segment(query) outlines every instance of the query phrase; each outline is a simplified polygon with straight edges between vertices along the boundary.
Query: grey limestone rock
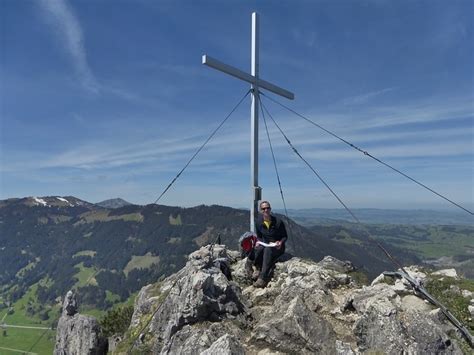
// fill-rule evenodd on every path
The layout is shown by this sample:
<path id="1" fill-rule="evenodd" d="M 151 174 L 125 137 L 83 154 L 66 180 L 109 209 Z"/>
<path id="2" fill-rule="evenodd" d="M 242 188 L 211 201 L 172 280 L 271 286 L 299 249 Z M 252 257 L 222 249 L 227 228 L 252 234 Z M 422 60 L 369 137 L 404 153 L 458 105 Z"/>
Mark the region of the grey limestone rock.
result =
<path id="1" fill-rule="evenodd" d="M 350 345 L 350 344 L 342 342 L 343 341 L 337 340 L 336 341 L 336 354 L 339 355 L 353 355 L 355 354 Z"/>
<path id="2" fill-rule="evenodd" d="M 381 352 L 386 354 L 413 353 L 449 353 L 462 354 L 461 350 L 445 332 L 439 319 L 431 314 L 431 307 L 420 299 L 412 295 L 400 297 L 395 285 L 391 286 L 386 284 L 378 284 L 355 291 L 353 295 L 352 306 L 360 316 L 354 324 L 353 331 L 357 339 L 357 345 L 360 352 Z"/>
<path id="3" fill-rule="evenodd" d="M 238 339 L 240 331 L 232 324 L 227 322 L 219 323 L 204 322 L 193 326 L 187 325 L 177 332 L 172 337 L 160 350 L 155 343 L 155 347 L 152 351 L 153 353 L 170 354 L 188 354 L 192 355 L 205 354 L 245 354 L 243 347 Z"/>
<path id="4" fill-rule="evenodd" d="M 447 269 L 439 270 L 433 273 L 433 275 L 444 276 L 455 278 L 459 278 L 458 277 L 456 270 L 453 268 L 449 268 L 451 269 Z"/>
<path id="5" fill-rule="evenodd" d="M 203 247 L 189 256 L 187 264 L 182 270 L 159 283 L 144 287 L 136 299 L 135 311 L 129 333 L 141 335 L 123 341 L 135 342 L 135 350 L 147 349 L 146 353 L 161 354 L 310 354 L 314 353 L 348 355 L 366 353 L 398 354 L 403 353 L 444 353 L 461 354 L 457 341 L 449 336 L 454 328 L 429 304 L 417 297 L 416 293 L 401 281 L 388 285 L 381 277 L 370 286 L 359 286 L 351 278 L 352 265 L 328 256 L 318 263 L 297 258 L 292 258 L 276 264 L 273 278 L 264 289 L 256 288 L 246 280 L 245 259 L 237 261 L 231 257 L 224 246 L 216 245 L 212 247 Z M 412 267 L 409 272 L 423 279 L 427 277 Z"/>
<path id="6" fill-rule="evenodd" d="M 212 249 L 204 247 L 190 255 L 186 266 L 179 272 L 166 280 L 160 288 L 162 295 L 165 295 L 159 304 L 146 297 L 150 290 L 146 288 L 142 289 L 138 298 L 138 303 L 132 321 L 132 325 L 138 324 L 140 318 L 145 312 L 152 315 L 148 331 L 152 336 L 145 336 L 143 341 L 150 343 L 154 353 L 178 353 L 185 352 L 189 339 L 199 335 L 195 334 L 182 335 L 188 333 L 189 326 L 206 322 L 219 322 L 229 318 L 234 319 L 247 311 L 240 294 L 240 288 L 223 273 L 222 265 L 227 259 L 226 249 L 216 244 Z M 195 341 L 190 345 L 195 347 Z M 212 341 L 223 335 L 221 334 Z M 203 335 L 204 339 L 208 335 Z"/>
<path id="7" fill-rule="evenodd" d="M 423 354 L 441 354 L 445 353 L 452 354 L 462 354 L 461 350 L 457 345 L 445 332 L 442 325 L 439 320 L 428 315 L 420 309 L 421 310 L 411 310 L 406 316 L 410 321 L 404 323 L 405 331 L 406 336 L 412 340 L 408 348 L 408 352 Z M 403 337 L 404 333 L 401 334 Z"/>
<path id="8" fill-rule="evenodd" d="M 214 342 L 209 348 L 201 353 L 201 355 L 244 355 L 245 351 L 243 347 L 240 343 L 238 339 L 236 339 L 229 334 L 225 334 Z"/>
<path id="9" fill-rule="evenodd" d="M 56 342 L 54 350 L 54 355 L 95 355 L 106 354 L 107 348 L 107 340 L 101 337 L 99 324 L 94 317 L 82 315 L 77 312 L 77 302 L 73 291 L 68 291 L 63 304 L 63 311 L 58 323 L 56 337 Z"/>
<path id="10" fill-rule="evenodd" d="M 291 353 L 335 353 L 335 348 L 336 334 L 332 328 L 331 324 L 317 314 L 309 310 L 302 300 L 296 296 L 287 307 L 286 311 L 281 308 L 275 311 L 273 317 L 263 318 L 254 330 L 252 340 L 263 343 L 282 352 Z"/>
<path id="11" fill-rule="evenodd" d="M 353 264 L 349 261 L 342 261 L 338 259 L 331 256 L 326 256 L 317 264 L 324 268 L 340 272 L 341 273 L 345 273 L 350 272 L 355 270 L 355 268 Z"/>

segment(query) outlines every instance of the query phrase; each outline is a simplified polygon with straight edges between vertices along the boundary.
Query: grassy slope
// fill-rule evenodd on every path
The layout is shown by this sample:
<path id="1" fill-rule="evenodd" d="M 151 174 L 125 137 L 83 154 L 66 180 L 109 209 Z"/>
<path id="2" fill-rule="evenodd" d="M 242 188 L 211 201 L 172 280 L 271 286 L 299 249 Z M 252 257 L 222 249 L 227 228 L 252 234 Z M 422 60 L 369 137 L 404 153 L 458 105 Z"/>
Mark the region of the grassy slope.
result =
<path id="1" fill-rule="evenodd" d="M 49 355 L 53 353 L 55 334 L 55 330 L 41 330 L 25 329 L 7 328 L 7 336 L 0 335 L 0 355 L 20 354 L 18 351 L 11 351 L 1 348 L 8 348 L 23 351 L 28 351 L 42 355 Z"/>
<path id="2" fill-rule="evenodd" d="M 50 354 L 53 352 L 55 335 L 55 330 L 14 328 L 6 328 L 7 336 L 3 336 L 3 330 L 0 330 L 0 347 L 15 349 L 23 351 L 29 351 L 40 354 Z M 26 313 L 28 305 L 37 306 L 37 302 L 35 294 L 38 285 L 34 284 L 23 297 L 13 304 L 14 314 L 7 315 L 8 309 L 3 309 L 0 313 L 0 317 L 7 325 L 16 325 L 38 327 L 50 327 L 59 311 L 59 306 L 53 307 L 50 311 L 50 320 L 42 321 L 36 316 L 31 316 Z M 0 349 L 0 354 L 18 354 L 18 352 L 10 351 L 4 349 Z M 34 347 L 30 350 L 33 345 Z"/>
<path id="3" fill-rule="evenodd" d="M 0 355 L 10 355 L 19 354 L 19 351 L 29 351 L 42 355 L 49 355 L 53 352 L 56 330 L 16 328 L 6 328 L 7 336 L 3 336 L 3 329 L 0 328 Z M 26 314 L 26 308 L 29 302 L 35 307 L 37 304 L 35 293 L 37 288 L 37 283 L 30 288 L 26 294 L 13 305 L 14 313 L 11 315 L 6 315 L 8 311 L 6 308 L 0 311 L 0 320 L 4 319 L 4 322 L 9 325 L 15 325 L 41 327 L 51 327 L 52 323 L 56 320 L 60 310 L 59 305 L 52 307 L 49 313 L 50 319 L 42 322 L 37 315 L 31 316 Z M 81 308 L 80 313 L 93 316 L 99 319 L 105 315 L 105 311 L 94 309 Z M 124 303 L 117 303 L 113 308 L 133 304 L 137 293 L 133 293 Z M 83 268 L 80 279 L 77 283 L 83 283 L 90 273 Z M 107 297 L 115 300 L 118 296 L 108 291 Z M 5 348 L 19 350 L 15 351 L 6 350 Z"/>
<path id="4" fill-rule="evenodd" d="M 75 287 L 80 287 L 88 285 L 86 284 L 93 285 L 97 285 L 97 280 L 93 277 L 97 270 L 96 268 L 92 268 L 84 267 L 83 263 L 82 262 L 78 264 L 75 266 L 79 268 L 79 272 L 74 275 L 74 277 L 78 280 L 74 286 Z"/>
<path id="5" fill-rule="evenodd" d="M 159 256 L 154 256 L 150 253 L 145 254 L 147 255 L 140 256 L 132 255 L 132 258 L 128 263 L 124 269 L 124 273 L 128 276 L 128 274 L 131 270 L 141 268 L 149 268 L 154 264 L 159 264 L 160 258 Z"/>

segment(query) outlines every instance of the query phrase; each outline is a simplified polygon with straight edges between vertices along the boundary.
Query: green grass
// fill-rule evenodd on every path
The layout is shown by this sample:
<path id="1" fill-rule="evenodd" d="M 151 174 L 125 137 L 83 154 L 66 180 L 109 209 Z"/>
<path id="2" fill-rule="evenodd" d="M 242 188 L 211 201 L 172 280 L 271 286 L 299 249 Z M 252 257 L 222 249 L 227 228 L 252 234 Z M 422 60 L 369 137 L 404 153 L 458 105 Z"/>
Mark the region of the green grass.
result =
<path id="1" fill-rule="evenodd" d="M 42 355 L 49 355 L 53 353 L 53 351 L 55 340 L 55 331 L 53 330 L 7 328 L 6 331 L 8 336 L 3 336 L 3 330 L 0 328 L 0 354 L 5 355 L 16 355 L 20 354 L 19 352 L 6 350 L 1 348 L 9 348 L 24 351 L 28 351 Z M 30 349 L 34 344 L 34 348 Z"/>
<path id="2" fill-rule="evenodd" d="M 52 354 L 55 340 L 55 330 L 15 328 L 6 328 L 7 336 L 3 336 L 3 329 L 0 328 L 0 348 L 9 348 L 24 351 L 28 351 L 37 340 L 38 342 L 30 352 L 41 354 Z M 36 311 L 41 305 L 37 302 L 36 293 L 38 282 L 30 287 L 23 297 L 18 300 L 12 305 L 14 313 L 7 315 L 8 309 L 3 309 L 0 313 L 0 321 L 2 318 L 7 325 L 14 325 L 40 327 L 50 327 L 58 315 L 59 306 L 51 307 L 46 306 L 44 309 L 49 311 L 50 319 L 43 321 L 39 319 L 38 314 L 33 315 L 28 315 L 26 311 L 28 307 L 33 307 Z M 0 354 L 20 354 L 18 352 L 0 349 Z M 49 280 L 42 280 L 38 283 L 49 284 Z M 41 337 L 44 332 L 45 334 Z"/>
<path id="3" fill-rule="evenodd" d="M 34 326 L 45 325 L 47 326 L 51 324 L 51 321 L 42 321 L 36 316 L 30 316 L 26 314 L 26 310 L 29 304 L 37 305 L 36 295 L 35 295 L 38 285 L 39 284 L 35 284 L 30 287 L 23 297 L 16 301 L 13 305 L 14 313 L 9 315 L 4 318 L 5 315 L 8 311 L 8 309 L 3 309 L 0 313 L 0 320 L 3 319 L 7 324 L 16 325 L 30 325 Z"/>
<path id="4" fill-rule="evenodd" d="M 133 293 L 128 297 L 128 299 L 123 302 L 122 305 L 134 305 L 135 300 L 137 295 L 138 295 L 139 291 L 137 291 Z"/>
<path id="5" fill-rule="evenodd" d="M 112 302 L 112 303 L 116 303 L 120 301 L 120 296 L 108 290 L 106 290 L 106 300 Z"/>
<path id="6" fill-rule="evenodd" d="M 442 226 L 432 226 L 422 227 L 423 231 L 417 230 L 413 227 L 403 227 L 401 235 L 388 235 L 384 234 L 384 227 L 379 225 L 379 229 L 374 237 L 392 244 L 397 245 L 410 250 L 422 257 L 428 259 L 432 259 L 439 258 L 443 256 L 448 256 L 465 255 L 470 250 L 474 250 L 474 229 L 469 229 L 465 227 L 458 227 L 454 226 L 449 230 Z"/>
<path id="7" fill-rule="evenodd" d="M 335 239 L 339 242 L 345 243 L 348 244 L 354 244 L 361 245 L 363 244 L 362 241 L 361 241 L 350 236 L 350 233 L 344 230 L 340 230 L 336 235 Z"/>
<path id="8" fill-rule="evenodd" d="M 99 310 L 94 308 L 86 307 L 80 307 L 79 312 L 81 314 L 93 316 L 99 320 L 100 319 L 110 310 L 129 305 L 134 305 L 135 299 L 138 293 L 138 291 L 129 296 L 129 298 L 123 302 L 120 302 L 113 305 L 113 307 L 107 310 Z M 108 297 L 112 299 L 119 298 L 119 296 L 114 294 L 110 291 L 106 291 Z"/>
<path id="9" fill-rule="evenodd" d="M 176 218 L 174 217 L 170 214 L 169 217 L 169 221 L 170 225 L 182 225 L 182 221 L 180 213 Z"/>
<path id="10" fill-rule="evenodd" d="M 438 258 L 444 256 L 448 256 L 461 255 L 466 253 L 466 247 L 470 248 L 474 247 L 474 240 L 473 236 L 456 234 L 448 233 L 451 235 L 443 235 L 438 232 L 440 231 L 436 231 L 429 237 L 430 241 L 412 241 L 407 244 L 406 247 L 421 254 L 427 258 Z"/>
<path id="11" fill-rule="evenodd" d="M 95 257 L 95 256 L 97 252 L 92 250 L 83 250 L 74 254 L 73 257 L 86 256 Z"/>
<path id="12" fill-rule="evenodd" d="M 154 264 L 158 264 L 160 260 L 160 256 L 153 256 L 150 252 L 142 256 L 137 256 L 133 255 L 131 260 L 129 261 L 124 269 L 124 273 L 128 276 L 128 274 L 131 270 L 140 268 L 143 269 L 151 267 Z"/>
<path id="13" fill-rule="evenodd" d="M 40 259 L 39 258 L 35 258 L 37 259 L 33 262 L 31 262 L 26 266 L 21 269 L 17 272 L 16 277 L 19 278 L 23 277 L 26 272 L 31 270 L 36 266 L 38 261 L 40 261 Z"/>
<path id="14" fill-rule="evenodd" d="M 81 307 L 79 311 L 80 314 L 92 316 L 96 318 L 96 319 L 100 319 L 101 317 L 105 315 L 106 311 L 93 308 L 85 307 Z"/>
<path id="15" fill-rule="evenodd" d="M 349 276 L 359 285 L 361 286 L 364 285 L 368 285 L 370 284 L 368 276 L 363 272 L 358 270 L 356 271 L 349 272 Z"/>
<path id="16" fill-rule="evenodd" d="M 144 218 L 141 213 L 134 213 L 119 215 L 115 215 L 109 216 L 109 210 L 101 210 L 99 211 L 90 211 L 85 213 L 81 215 L 81 219 L 73 225 L 77 226 L 77 225 L 97 222 L 106 222 L 116 220 L 120 220 L 136 222 L 143 222 Z"/>
<path id="17" fill-rule="evenodd" d="M 75 287 L 77 288 L 82 287 L 88 285 L 97 285 L 97 283 L 96 279 L 92 276 L 96 273 L 97 269 L 96 268 L 92 268 L 84 267 L 83 263 L 82 262 L 74 266 L 79 267 L 80 271 L 73 276 L 78 279 L 78 280 L 74 286 Z"/>
<path id="18" fill-rule="evenodd" d="M 18 328 L 6 328 L 7 336 L 3 337 L 3 329 L 0 327 L 0 355 L 17 355 L 21 352 L 2 349 L 3 348 L 8 348 L 24 352 L 28 351 L 37 340 L 38 342 L 30 352 L 42 355 L 49 355 L 53 353 L 55 338 L 55 330 L 32 329 Z M 38 284 L 34 284 L 23 297 L 13 304 L 14 313 L 5 317 L 4 321 L 9 325 L 16 325 L 40 327 L 50 327 L 51 325 L 59 315 L 60 306 L 56 305 L 52 307 L 44 307 L 49 310 L 50 319 L 42 322 L 37 315 L 33 316 L 27 315 L 25 311 L 29 303 L 37 308 L 38 304 L 35 294 Z M 101 310 L 84 308 L 79 310 L 81 314 L 90 315 L 99 319 L 104 316 L 106 312 Z M 133 305 L 136 296 L 138 291 L 129 297 L 125 302 L 117 303 L 114 308 L 126 305 Z M 108 291 L 107 292 L 107 297 L 113 300 L 118 298 L 118 296 Z M 0 311 L 0 321 L 8 310 L 4 309 Z M 41 284 L 47 284 L 48 280 L 41 280 Z M 85 279 L 81 276 L 81 280 Z M 41 337 L 44 332 L 45 334 Z"/>
<path id="19" fill-rule="evenodd" d="M 469 290 L 469 291 L 474 292 L 474 281 L 464 279 L 458 280 L 447 277 L 440 277 L 427 281 L 426 289 L 431 295 L 445 306 L 463 323 L 468 327 L 471 333 L 474 332 L 474 320 L 472 319 L 468 310 L 469 300 L 451 288 L 452 285 L 457 286 L 461 289 Z"/>

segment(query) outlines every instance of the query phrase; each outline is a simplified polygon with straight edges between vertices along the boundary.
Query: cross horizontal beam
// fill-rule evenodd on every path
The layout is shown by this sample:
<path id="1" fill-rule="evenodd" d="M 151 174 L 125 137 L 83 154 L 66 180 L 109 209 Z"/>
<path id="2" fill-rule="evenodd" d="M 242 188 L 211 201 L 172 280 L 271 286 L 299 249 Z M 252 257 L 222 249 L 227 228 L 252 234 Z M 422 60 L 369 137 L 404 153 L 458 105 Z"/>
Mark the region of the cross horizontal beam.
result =
<path id="1" fill-rule="evenodd" d="M 262 88 L 284 97 L 288 99 L 293 100 L 294 98 L 294 94 L 286 90 L 264 80 L 255 77 L 241 70 L 229 65 L 223 63 L 218 60 L 211 57 L 207 55 L 202 55 L 202 63 L 208 66 L 218 70 L 242 80 L 254 85 L 259 88 Z"/>

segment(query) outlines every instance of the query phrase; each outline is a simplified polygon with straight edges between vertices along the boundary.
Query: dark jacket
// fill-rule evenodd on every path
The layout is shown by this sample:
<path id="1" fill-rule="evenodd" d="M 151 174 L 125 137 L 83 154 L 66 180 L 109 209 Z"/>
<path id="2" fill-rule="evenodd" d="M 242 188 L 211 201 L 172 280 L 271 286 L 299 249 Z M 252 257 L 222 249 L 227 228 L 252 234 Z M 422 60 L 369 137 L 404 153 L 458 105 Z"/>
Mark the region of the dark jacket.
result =
<path id="1" fill-rule="evenodd" d="M 256 230 L 258 239 L 262 240 L 262 241 L 267 243 L 272 242 L 279 240 L 285 242 L 287 238 L 287 234 L 285 226 L 282 220 L 275 216 L 271 215 L 271 224 L 269 229 L 267 229 L 263 221 L 263 216 L 259 215 L 256 222 Z"/>

